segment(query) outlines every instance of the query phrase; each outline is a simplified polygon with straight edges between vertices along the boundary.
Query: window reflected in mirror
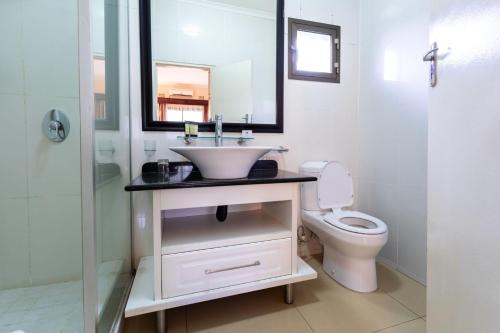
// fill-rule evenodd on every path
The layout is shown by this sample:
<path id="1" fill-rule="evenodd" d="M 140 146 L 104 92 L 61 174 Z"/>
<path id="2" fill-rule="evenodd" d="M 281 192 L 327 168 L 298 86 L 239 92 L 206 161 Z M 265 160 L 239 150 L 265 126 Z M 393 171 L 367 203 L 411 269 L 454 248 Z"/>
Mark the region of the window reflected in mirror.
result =
<path id="1" fill-rule="evenodd" d="M 95 130 L 102 130 L 119 131 L 119 97 L 118 88 L 119 90 L 118 75 L 116 70 L 117 64 L 117 60 L 112 61 L 109 56 L 106 60 L 103 54 L 94 55 L 93 65 L 94 69 L 94 76 L 93 80 L 94 90 Z M 113 78 L 110 80 L 106 78 L 106 73 L 111 73 L 111 77 L 108 74 L 108 78 Z"/>
<path id="2" fill-rule="evenodd" d="M 210 79 L 211 71 L 209 67 L 176 65 L 172 64 L 165 64 L 157 63 L 156 68 L 156 87 L 157 95 L 155 121 L 184 122 L 189 121 L 196 122 L 208 122 L 210 118 Z"/>
<path id="3" fill-rule="evenodd" d="M 105 62 L 104 57 L 99 57 L 95 56 L 94 59 L 94 94 L 95 114 L 95 118 L 96 122 L 106 120 L 106 99 L 105 90 L 106 90 L 105 83 Z"/>

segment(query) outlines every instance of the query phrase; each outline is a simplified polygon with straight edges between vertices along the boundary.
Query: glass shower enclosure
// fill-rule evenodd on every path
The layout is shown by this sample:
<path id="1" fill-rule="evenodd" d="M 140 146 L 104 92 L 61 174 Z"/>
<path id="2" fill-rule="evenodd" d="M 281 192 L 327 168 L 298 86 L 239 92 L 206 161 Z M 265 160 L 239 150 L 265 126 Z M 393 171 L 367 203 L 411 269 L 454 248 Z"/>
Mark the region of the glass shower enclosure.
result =
<path id="1" fill-rule="evenodd" d="M 130 178 L 130 149 L 128 93 L 128 1 L 112 0 L 1 0 L 0 5 L 0 292 L 0 332 L 116 332 L 120 327 L 121 312 L 131 279 L 131 252 L 130 197 L 122 190 Z"/>

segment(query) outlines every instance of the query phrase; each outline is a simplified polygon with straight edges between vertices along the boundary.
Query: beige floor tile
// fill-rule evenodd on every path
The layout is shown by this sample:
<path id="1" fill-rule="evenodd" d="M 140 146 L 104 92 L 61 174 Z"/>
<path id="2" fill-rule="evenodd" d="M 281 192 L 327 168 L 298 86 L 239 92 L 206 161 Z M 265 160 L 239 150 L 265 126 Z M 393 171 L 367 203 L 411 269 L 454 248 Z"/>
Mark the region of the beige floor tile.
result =
<path id="1" fill-rule="evenodd" d="M 364 294 L 351 291 L 341 286 L 325 274 L 319 274 L 318 279 L 297 284 L 295 288 L 295 305 L 316 333 L 356 333 L 371 332 L 412 320 L 419 317 L 410 311 L 388 295 L 381 291 Z"/>
<path id="2" fill-rule="evenodd" d="M 283 288 L 274 288 L 255 292 L 192 305 L 187 308 L 188 332 L 241 333 L 268 333 L 286 333 L 310 333 L 312 332 L 305 321 L 297 310 L 293 305 L 286 305 L 283 300 L 284 293 Z"/>
<path id="3" fill-rule="evenodd" d="M 353 292 L 341 286 L 323 272 L 321 257 L 315 256 L 306 260 L 318 273 L 318 279 L 294 285 L 295 301 L 294 307 L 283 303 L 283 288 L 274 288 L 192 305 L 167 311 L 167 321 L 169 332 L 180 333 L 192 332 L 237 333 L 253 332 L 264 333 L 270 332 L 307 333 L 312 332 L 311 328 L 317 333 L 370 333 L 375 331 L 386 333 L 425 333 L 425 318 L 418 319 L 419 315 L 425 315 L 425 287 L 399 273 L 379 265 L 378 270 L 380 290 L 374 293 L 364 294 Z M 124 333 L 155 333 L 155 314 L 126 319 Z"/>
<path id="4" fill-rule="evenodd" d="M 155 314 L 146 314 L 148 315 L 137 316 L 126 319 L 123 332 L 126 333 L 156 333 L 155 328 Z"/>
<path id="5" fill-rule="evenodd" d="M 319 274 L 323 274 L 324 272 L 322 266 L 322 256 L 320 255 L 315 255 L 311 257 L 305 259 L 308 264 Z"/>
<path id="6" fill-rule="evenodd" d="M 376 332 L 379 333 L 426 333 L 426 323 L 425 321 L 421 319 L 417 319 L 417 320 L 412 321 L 399 325 L 386 329 Z"/>
<path id="7" fill-rule="evenodd" d="M 154 313 L 128 318 L 125 321 L 123 333 L 156 333 L 156 315 Z M 167 331 L 170 333 L 186 333 L 186 309 L 183 307 L 179 308 L 173 309 L 167 311 Z"/>
<path id="8" fill-rule="evenodd" d="M 377 268 L 379 287 L 414 312 L 421 316 L 426 315 L 426 287 L 403 274 L 395 271 L 383 265 L 379 264 Z"/>

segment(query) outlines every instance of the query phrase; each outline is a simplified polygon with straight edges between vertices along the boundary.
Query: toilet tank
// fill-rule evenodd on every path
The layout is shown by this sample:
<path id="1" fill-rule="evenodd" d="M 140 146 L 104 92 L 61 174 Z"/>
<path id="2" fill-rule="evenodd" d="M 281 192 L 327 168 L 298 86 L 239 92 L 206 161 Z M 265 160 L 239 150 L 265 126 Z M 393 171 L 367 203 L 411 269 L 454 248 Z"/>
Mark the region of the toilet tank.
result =
<path id="1" fill-rule="evenodd" d="M 318 182 L 307 182 L 301 184 L 301 208 L 305 210 L 312 211 L 317 211 L 321 210 L 318 204 Z M 326 161 L 310 161 L 302 164 L 299 169 L 300 173 L 305 175 L 315 177 L 319 179 L 321 172 L 328 162 Z"/>

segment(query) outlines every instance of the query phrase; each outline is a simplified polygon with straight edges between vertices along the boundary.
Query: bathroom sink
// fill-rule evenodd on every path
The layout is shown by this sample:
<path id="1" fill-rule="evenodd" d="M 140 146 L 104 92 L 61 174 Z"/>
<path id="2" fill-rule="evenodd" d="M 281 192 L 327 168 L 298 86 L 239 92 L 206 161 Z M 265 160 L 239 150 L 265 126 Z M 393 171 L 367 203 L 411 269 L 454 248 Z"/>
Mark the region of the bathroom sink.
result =
<path id="1" fill-rule="evenodd" d="M 187 158 L 197 166 L 204 178 L 211 179 L 233 179 L 244 178 L 248 176 L 250 170 L 257 160 L 273 149 L 273 147 L 265 146 L 226 147 L 222 146 L 218 147 L 192 147 L 182 146 L 180 147 L 171 147 L 169 149 Z"/>

